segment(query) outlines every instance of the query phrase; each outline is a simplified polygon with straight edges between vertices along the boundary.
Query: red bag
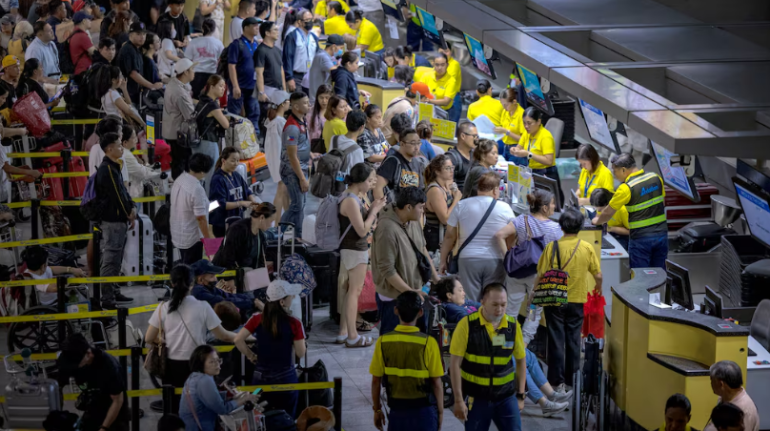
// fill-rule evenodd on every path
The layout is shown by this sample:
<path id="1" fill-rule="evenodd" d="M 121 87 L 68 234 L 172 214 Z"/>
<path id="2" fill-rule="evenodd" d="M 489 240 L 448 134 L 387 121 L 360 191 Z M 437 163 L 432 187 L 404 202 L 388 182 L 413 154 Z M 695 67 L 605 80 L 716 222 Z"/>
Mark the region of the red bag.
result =
<path id="1" fill-rule="evenodd" d="M 46 107 L 39 95 L 35 92 L 30 92 L 16 101 L 12 108 L 14 112 L 21 120 L 29 131 L 32 136 L 37 137 L 41 137 L 51 130 L 51 120 Z"/>
<path id="2" fill-rule="evenodd" d="M 587 302 L 584 305 L 584 318 L 582 330 L 583 337 L 587 337 L 589 334 L 593 334 L 596 339 L 603 339 L 605 331 L 605 313 L 604 309 L 606 304 L 605 298 L 599 293 L 594 291 L 588 294 Z"/>
<path id="3" fill-rule="evenodd" d="M 358 312 L 365 312 L 377 310 L 376 297 L 376 288 L 373 279 L 372 273 L 369 269 L 366 274 L 363 288 L 358 300 Z"/>
<path id="4" fill-rule="evenodd" d="M 170 171 L 171 155 L 171 149 L 169 145 L 165 141 L 160 139 L 156 139 L 155 148 L 155 157 L 154 161 L 161 162 L 161 171 Z"/>

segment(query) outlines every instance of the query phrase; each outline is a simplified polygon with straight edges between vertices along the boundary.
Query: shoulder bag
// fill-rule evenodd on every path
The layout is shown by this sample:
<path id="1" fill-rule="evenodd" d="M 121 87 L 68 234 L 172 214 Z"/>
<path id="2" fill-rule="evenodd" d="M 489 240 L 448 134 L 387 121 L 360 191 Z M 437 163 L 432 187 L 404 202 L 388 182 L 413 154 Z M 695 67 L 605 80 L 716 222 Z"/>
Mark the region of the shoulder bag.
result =
<path id="1" fill-rule="evenodd" d="M 462 251 L 474 238 L 478 233 L 492 212 L 497 202 L 497 200 L 493 198 L 492 202 L 483 217 L 477 225 L 473 232 L 470 235 L 463 243 L 455 256 L 451 251 L 447 258 L 447 271 L 451 274 L 458 274 L 459 270 L 459 256 Z"/>
<path id="2" fill-rule="evenodd" d="M 568 283 L 569 273 L 563 270 L 567 266 L 574 256 L 582 240 L 578 240 L 576 245 L 567 261 L 562 266 L 560 256 L 558 241 L 554 241 L 552 248 L 551 268 L 542 275 L 534 289 L 532 304 L 536 306 L 540 306 L 544 307 L 551 306 L 559 307 L 568 303 Z M 554 261 L 556 261 L 556 265 L 554 267 Z"/>
<path id="3" fill-rule="evenodd" d="M 160 342 L 156 344 L 154 343 L 149 343 L 148 348 L 148 353 L 145 360 L 144 368 L 152 375 L 162 378 L 165 376 L 168 352 L 165 340 L 165 333 L 163 328 L 162 307 L 165 302 L 161 302 L 158 306 L 158 313 L 160 324 L 159 332 Z"/>
<path id="4" fill-rule="evenodd" d="M 410 242 L 413 249 L 415 253 L 417 259 L 418 269 L 423 283 L 427 283 L 432 277 L 431 263 L 428 257 L 420 250 L 412 239 L 409 235 L 408 231 L 404 228 L 405 233 Z"/>
<path id="5" fill-rule="evenodd" d="M 514 278 L 521 279 L 531 276 L 537 273 L 537 265 L 545 247 L 544 240 L 544 236 L 533 237 L 531 229 L 528 222 L 530 216 L 525 216 L 524 219 L 527 235 L 526 240 L 521 243 L 510 248 L 506 254 L 504 261 L 505 269 L 509 276 Z"/>
<path id="6" fill-rule="evenodd" d="M 245 291 L 253 291 L 258 289 L 267 287 L 270 282 L 270 278 L 265 254 L 261 244 L 261 237 L 258 233 L 258 249 L 263 256 L 264 267 L 255 269 L 245 272 L 244 277 Z"/>

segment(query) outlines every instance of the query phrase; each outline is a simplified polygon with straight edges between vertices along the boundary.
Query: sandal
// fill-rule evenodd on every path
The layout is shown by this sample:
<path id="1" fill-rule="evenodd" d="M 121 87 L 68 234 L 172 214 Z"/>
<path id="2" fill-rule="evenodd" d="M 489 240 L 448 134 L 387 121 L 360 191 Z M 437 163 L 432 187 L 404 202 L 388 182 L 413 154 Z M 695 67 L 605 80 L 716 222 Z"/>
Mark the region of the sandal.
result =
<path id="1" fill-rule="evenodd" d="M 348 338 L 347 334 L 343 335 L 337 336 L 335 338 L 335 344 L 342 344 L 346 343 L 347 338 Z"/>
<path id="2" fill-rule="evenodd" d="M 367 347 L 371 346 L 373 341 L 372 341 L 371 337 L 367 337 L 359 335 L 358 339 L 354 342 L 350 344 L 350 340 L 346 340 L 345 345 L 345 347 L 350 348 L 356 348 Z"/>
<path id="3" fill-rule="evenodd" d="M 362 321 L 357 322 L 357 331 L 362 332 L 369 332 L 373 330 L 374 326 L 368 322 L 362 320 Z"/>

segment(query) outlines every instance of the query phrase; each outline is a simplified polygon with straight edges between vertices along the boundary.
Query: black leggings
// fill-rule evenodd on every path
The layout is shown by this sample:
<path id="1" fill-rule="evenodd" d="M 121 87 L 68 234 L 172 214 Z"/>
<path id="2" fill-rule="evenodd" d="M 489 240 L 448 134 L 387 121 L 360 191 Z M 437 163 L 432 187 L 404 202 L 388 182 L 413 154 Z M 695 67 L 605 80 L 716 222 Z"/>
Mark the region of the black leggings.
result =
<path id="1" fill-rule="evenodd" d="M 189 366 L 189 360 L 181 361 L 168 359 L 165 370 L 165 376 L 162 380 L 164 385 L 171 385 L 176 388 L 182 388 L 191 373 Z M 181 395 L 175 394 L 173 398 L 173 404 L 171 412 L 174 414 L 178 414 Z"/>

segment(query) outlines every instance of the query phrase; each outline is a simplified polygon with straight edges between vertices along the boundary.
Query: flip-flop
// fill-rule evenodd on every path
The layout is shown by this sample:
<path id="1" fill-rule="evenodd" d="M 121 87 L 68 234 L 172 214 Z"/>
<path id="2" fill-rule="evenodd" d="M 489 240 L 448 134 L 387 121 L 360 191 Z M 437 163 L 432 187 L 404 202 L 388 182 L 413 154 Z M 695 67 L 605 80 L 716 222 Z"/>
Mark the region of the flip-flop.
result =
<path id="1" fill-rule="evenodd" d="M 340 336 L 336 336 L 335 339 L 335 344 L 345 344 L 348 336 L 346 335 L 342 335 Z"/>
<path id="2" fill-rule="evenodd" d="M 371 337 L 367 337 L 359 335 L 358 339 L 354 342 L 351 344 L 348 339 L 345 343 L 345 347 L 350 348 L 358 348 L 367 347 L 371 346 L 372 342 L 372 341 Z"/>

